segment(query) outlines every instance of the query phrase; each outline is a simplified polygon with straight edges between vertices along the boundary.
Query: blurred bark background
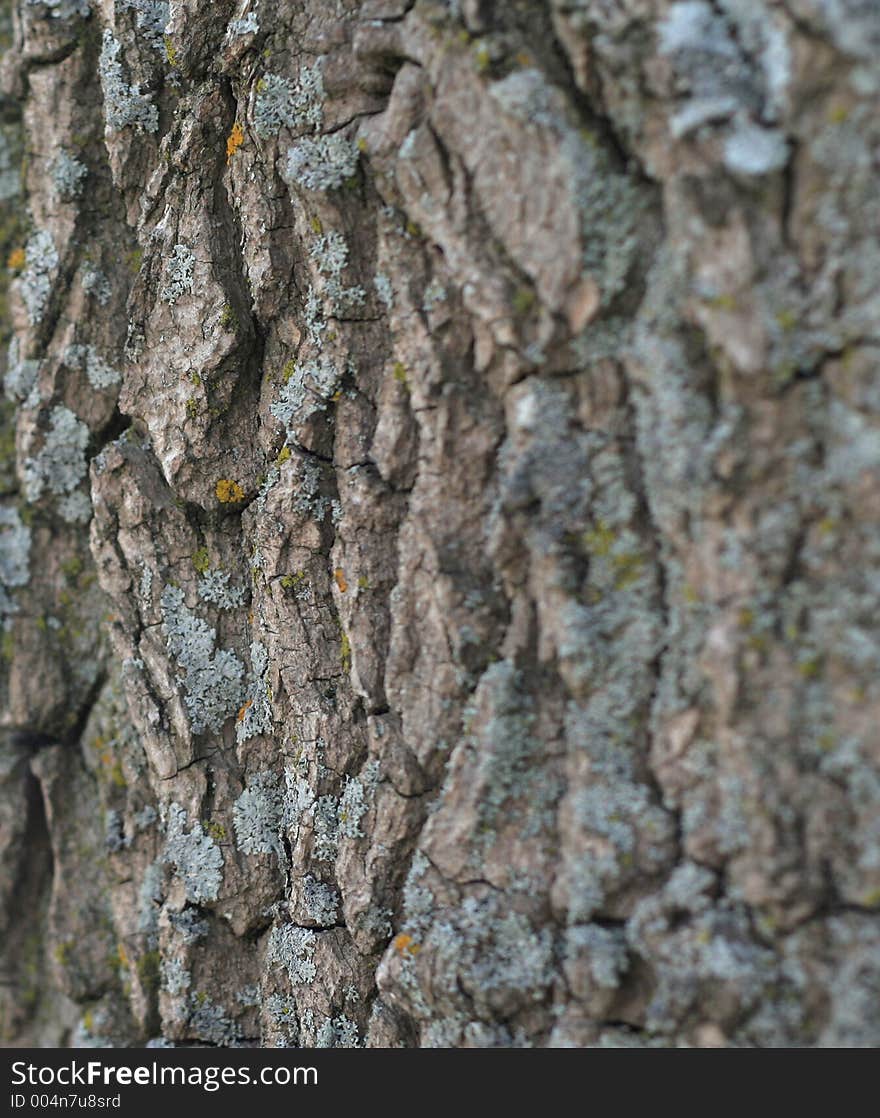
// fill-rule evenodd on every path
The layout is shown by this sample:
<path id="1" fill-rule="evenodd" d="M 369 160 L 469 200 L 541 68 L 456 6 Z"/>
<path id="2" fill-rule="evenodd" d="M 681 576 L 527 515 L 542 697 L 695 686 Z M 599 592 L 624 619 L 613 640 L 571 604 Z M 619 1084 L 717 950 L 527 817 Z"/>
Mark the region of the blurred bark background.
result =
<path id="1" fill-rule="evenodd" d="M 0 735 L 0 1018 L 4 1045 L 523 1046 L 880 1046 L 880 205 L 880 10 L 873 0 L 185 0 L 20 0 L 2 5 L 2 317 L 7 338 L 0 469 L 3 730 Z"/>

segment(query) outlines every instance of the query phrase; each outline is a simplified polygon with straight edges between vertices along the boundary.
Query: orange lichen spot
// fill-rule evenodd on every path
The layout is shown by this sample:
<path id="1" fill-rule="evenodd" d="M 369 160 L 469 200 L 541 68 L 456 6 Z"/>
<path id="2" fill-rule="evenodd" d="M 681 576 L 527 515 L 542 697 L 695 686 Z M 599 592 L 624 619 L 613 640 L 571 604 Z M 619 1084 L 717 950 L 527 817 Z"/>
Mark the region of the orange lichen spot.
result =
<path id="1" fill-rule="evenodd" d="M 405 933 L 399 933 L 393 941 L 393 948 L 402 956 L 406 955 L 415 956 L 420 952 L 421 946 L 413 941 L 412 937 Z"/>
<path id="2" fill-rule="evenodd" d="M 348 586 L 342 567 L 337 567 L 334 572 L 334 579 L 341 593 L 346 593 Z"/>
<path id="3" fill-rule="evenodd" d="M 234 480 L 222 479 L 217 482 L 215 490 L 217 498 L 221 503 L 239 503 L 245 496 L 243 488 Z"/>
<path id="4" fill-rule="evenodd" d="M 19 271 L 26 265 L 26 253 L 24 247 L 18 247 L 13 250 L 8 257 L 7 264 L 8 269 L 14 271 Z"/>
<path id="5" fill-rule="evenodd" d="M 226 149 L 227 157 L 227 165 L 239 148 L 243 145 L 245 136 L 241 125 L 237 120 L 233 125 L 230 133 L 227 139 Z"/>
<path id="6" fill-rule="evenodd" d="M 236 721 L 239 723 L 243 722 L 246 715 L 247 711 L 252 704 L 252 700 L 248 700 L 240 709 L 238 712 Z"/>

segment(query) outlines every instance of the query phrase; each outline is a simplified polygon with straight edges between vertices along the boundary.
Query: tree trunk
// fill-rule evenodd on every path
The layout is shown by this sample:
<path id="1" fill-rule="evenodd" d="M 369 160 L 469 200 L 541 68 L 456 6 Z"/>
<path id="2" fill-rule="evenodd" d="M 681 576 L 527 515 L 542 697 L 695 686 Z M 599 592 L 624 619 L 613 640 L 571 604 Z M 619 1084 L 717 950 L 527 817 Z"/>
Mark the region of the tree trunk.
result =
<path id="1" fill-rule="evenodd" d="M 880 11 L 872 0 L 278 0 L 21 0 L 5 5 L 0 185 L 7 336 L 0 517 L 4 727 L 0 747 L 0 1021 L 6 1046 L 244 1045 L 317 1047 L 880 1046 L 880 380 Z"/>

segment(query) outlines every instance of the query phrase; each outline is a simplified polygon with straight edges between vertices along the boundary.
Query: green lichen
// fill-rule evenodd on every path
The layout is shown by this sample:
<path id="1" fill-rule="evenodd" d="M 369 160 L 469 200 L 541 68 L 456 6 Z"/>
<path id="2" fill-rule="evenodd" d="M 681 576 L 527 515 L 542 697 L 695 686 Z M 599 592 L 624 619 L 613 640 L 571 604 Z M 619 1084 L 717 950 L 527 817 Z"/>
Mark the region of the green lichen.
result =
<path id="1" fill-rule="evenodd" d="M 160 964 L 161 958 L 158 950 L 151 950 L 139 957 L 136 963 L 135 969 L 143 990 L 149 993 L 157 993 L 160 983 Z"/>
<path id="2" fill-rule="evenodd" d="M 194 569 L 200 574 L 206 573 L 210 567 L 210 556 L 207 548 L 203 547 L 193 553 L 191 560 Z"/>
<path id="3" fill-rule="evenodd" d="M 525 317 L 531 312 L 535 305 L 536 301 L 536 296 L 533 290 L 528 287 L 524 286 L 517 289 L 513 297 L 512 304 L 514 312 L 519 317 Z"/>

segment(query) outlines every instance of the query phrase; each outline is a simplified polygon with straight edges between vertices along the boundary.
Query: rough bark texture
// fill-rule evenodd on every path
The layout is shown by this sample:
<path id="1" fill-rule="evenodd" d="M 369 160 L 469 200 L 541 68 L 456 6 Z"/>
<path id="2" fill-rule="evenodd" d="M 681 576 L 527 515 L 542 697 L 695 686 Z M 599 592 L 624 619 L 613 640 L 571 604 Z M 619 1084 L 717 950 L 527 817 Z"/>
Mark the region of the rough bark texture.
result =
<path id="1" fill-rule="evenodd" d="M 278 0 L 21 0 L 5 7 L 0 183 L 9 331 L 0 508 L 5 728 L 0 755 L 1 1014 L 4 1044 L 350 1046 L 880 1046 L 880 381 L 880 10 L 872 0 Z"/>

